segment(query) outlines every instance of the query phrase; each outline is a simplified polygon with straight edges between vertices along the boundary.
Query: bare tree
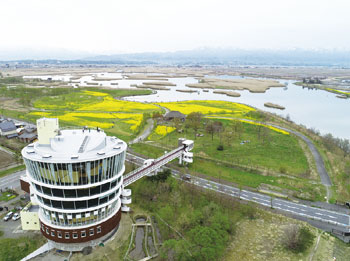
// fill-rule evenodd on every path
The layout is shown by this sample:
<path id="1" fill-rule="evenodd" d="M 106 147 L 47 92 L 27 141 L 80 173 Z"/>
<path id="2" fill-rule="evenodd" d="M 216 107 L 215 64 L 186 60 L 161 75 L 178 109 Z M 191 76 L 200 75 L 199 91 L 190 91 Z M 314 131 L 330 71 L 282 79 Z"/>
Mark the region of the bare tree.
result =
<path id="1" fill-rule="evenodd" d="M 297 249 L 299 246 L 299 230 L 300 230 L 299 226 L 295 224 L 291 224 L 284 229 L 284 234 L 282 240 L 283 245 L 288 249 L 293 250 Z"/>
<path id="2" fill-rule="evenodd" d="M 201 124 L 202 114 L 201 112 L 193 112 L 189 114 L 186 119 L 186 123 L 188 126 L 194 130 L 195 139 L 196 139 L 196 135 L 198 130 L 199 129 Z"/>

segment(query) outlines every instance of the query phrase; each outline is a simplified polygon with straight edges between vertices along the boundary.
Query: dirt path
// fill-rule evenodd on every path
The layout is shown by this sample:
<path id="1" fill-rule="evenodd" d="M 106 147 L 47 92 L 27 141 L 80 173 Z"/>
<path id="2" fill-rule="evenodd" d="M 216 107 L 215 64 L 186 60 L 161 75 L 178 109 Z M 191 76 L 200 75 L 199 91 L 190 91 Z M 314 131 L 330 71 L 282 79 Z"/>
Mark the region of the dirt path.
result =
<path id="1" fill-rule="evenodd" d="M 322 231 L 318 236 L 317 239 L 317 241 L 314 249 L 311 253 L 309 259 L 309 261 L 312 261 L 313 259 L 314 254 L 317 252 L 318 244 L 319 246 L 320 239 L 323 233 Z"/>

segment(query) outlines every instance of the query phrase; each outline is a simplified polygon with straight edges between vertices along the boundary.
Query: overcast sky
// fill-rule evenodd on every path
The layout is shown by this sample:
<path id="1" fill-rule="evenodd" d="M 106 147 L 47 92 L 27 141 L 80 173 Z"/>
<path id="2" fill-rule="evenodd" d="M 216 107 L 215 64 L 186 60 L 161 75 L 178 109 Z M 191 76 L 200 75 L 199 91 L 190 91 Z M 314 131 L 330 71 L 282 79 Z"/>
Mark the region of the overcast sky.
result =
<path id="1" fill-rule="evenodd" d="M 117 0 L 0 0 L 0 22 L 1 26 L 0 53 L 9 50 L 21 50 L 31 48 L 39 50 L 50 49 L 62 49 L 100 54 L 152 51 L 166 51 L 185 50 L 206 47 L 243 48 L 247 49 L 266 48 L 276 49 L 303 48 L 349 49 L 350 43 L 350 1 L 346 0 L 230 0 L 225 1 L 221 0 L 210 1 L 202 0 L 131 0 L 124 1 Z"/>

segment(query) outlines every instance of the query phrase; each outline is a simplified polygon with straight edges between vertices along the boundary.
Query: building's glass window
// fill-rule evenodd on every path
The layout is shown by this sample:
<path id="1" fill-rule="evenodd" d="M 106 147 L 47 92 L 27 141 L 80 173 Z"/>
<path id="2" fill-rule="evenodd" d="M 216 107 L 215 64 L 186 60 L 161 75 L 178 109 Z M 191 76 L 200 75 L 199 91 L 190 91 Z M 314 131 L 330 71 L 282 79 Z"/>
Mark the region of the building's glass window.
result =
<path id="1" fill-rule="evenodd" d="M 51 203 L 49 199 L 43 198 L 42 198 L 45 205 L 46 205 L 51 207 Z"/>
<path id="2" fill-rule="evenodd" d="M 54 189 L 54 188 L 50 191 L 52 191 L 52 195 L 56 197 L 64 197 L 63 192 L 63 190 L 61 189 Z"/>
<path id="3" fill-rule="evenodd" d="M 101 205 L 107 202 L 108 200 L 108 196 L 103 196 L 105 197 L 101 197 L 99 203 L 99 205 Z"/>
<path id="4" fill-rule="evenodd" d="M 89 208 L 94 207 L 98 205 L 98 198 L 96 198 L 88 200 L 88 206 Z"/>
<path id="5" fill-rule="evenodd" d="M 51 236 L 54 237 L 55 237 L 55 231 L 52 230 L 51 232 Z"/>
<path id="6" fill-rule="evenodd" d="M 81 231 L 81 235 L 82 239 L 84 237 L 86 237 L 86 231 Z"/>
<path id="7" fill-rule="evenodd" d="M 77 233 L 73 233 L 73 237 L 72 235 L 73 239 L 77 239 L 78 238 L 78 234 Z"/>
<path id="8" fill-rule="evenodd" d="M 76 190 L 74 189 L 65 189 L 64 192 L 65 197 L 68 198 L 75 198 L 77 197 L 76 192 Z"/>
<path id="9" fill-rule="evenodd" d="M 101 189 L 101 186 L 98 186 L 90 188 L 90 193 L 91 197 L 93 195 L 99 194 Z"/>
<path id="10" fill-rule="evenodd" d="M 75 209 L 74 205 L 74 201 L 62 201 L 63 209 Z"/>
<path id="11" fill-rule="evenodd" d="M 86 200 L 84 201 L 75 201 L 76 210 L 77 209 L 82 209 L 87 208 L 87 201 Z"/>
<path id="12" fill-rule="evenodd" d="M 70 239 L 70 234 L 69 233 L 65 233 L 65 239 Z"/>
<path id="13" fill-rule="evenodd" d="M 94 234 L 94 229 L 90 229 L 89 232 L 89 236 L 93 236 Z"/>
<path id="14" fill-rule="evenodd" d="M 85 189 L 78 189 L 77 192 L 77 196 L 80 197 L 85 197 L 89 196 L 89 188 Z"/>
<path id="15" fill-rule="evenodd" d="M 62 238 L 62 234 L 61 231 L 57 231 L 57 234 L 58 238 Z"/>
<path id="16" fill-rule="evenodd" d="M 62 209 L 62 201 L 51 200 L 52 206 L 52 207 Z"/>
<path id="17" fill-rule="evenodd" d="M 101 226 L 98 226 L 97 229 L 97 233 L 101 233 Z"/>

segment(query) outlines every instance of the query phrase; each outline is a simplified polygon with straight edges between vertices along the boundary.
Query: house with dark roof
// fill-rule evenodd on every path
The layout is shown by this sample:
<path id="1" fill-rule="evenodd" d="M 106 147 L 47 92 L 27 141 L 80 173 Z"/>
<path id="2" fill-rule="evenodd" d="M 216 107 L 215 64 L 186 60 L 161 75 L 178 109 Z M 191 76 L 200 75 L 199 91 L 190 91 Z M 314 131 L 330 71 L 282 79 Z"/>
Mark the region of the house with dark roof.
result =
<path id="1" fill-rule="evenodd" d="M 17 129 L 13 121 L 9 120 L 6 120 L 0 123 L 0 136 L 4 136 L 8 138 L 13 138 L 18 136 L 17 131 Z"/>
<path id="2" fill-rule="evenodd" d="M 170 121 L 176 118 L 182 120 L 180 121 L 184 121 L 186 119 L 186 115 L 181 113 L 182 112 L 176 111 L 171 111 L 167 113 L 166 113 L 164 117 L 164 120 L 169 121 Z"/>
<path id="3" fill-rule="evenodd" d="M 30 143 L 36 140 L 37 138 L 37 129 L 35 128 L 24 128 L 26 129 L 22 130 L 18 137 L 21 141 L 26 143 Z"/>

